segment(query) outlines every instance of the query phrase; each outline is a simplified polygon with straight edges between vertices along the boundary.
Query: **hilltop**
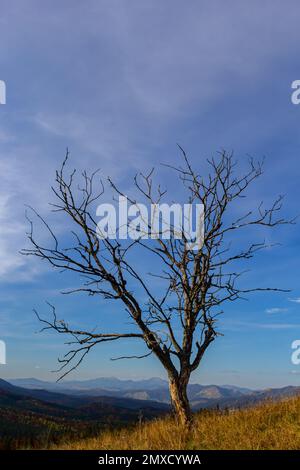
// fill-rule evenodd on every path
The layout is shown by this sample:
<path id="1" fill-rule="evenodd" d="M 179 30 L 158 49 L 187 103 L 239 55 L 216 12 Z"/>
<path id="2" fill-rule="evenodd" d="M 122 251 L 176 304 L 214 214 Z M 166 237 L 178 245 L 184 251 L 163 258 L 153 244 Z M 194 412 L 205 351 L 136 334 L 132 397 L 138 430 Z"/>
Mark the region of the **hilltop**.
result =
<path id="1" fill-rule="evenodd" d="M 275 402 L 269 401 L 253 407 L 240 410 L 223 411 L 211 410 L 204 410 L 195 414 L 193 429 L 189 432 L 180 428 L 173 418 L 169 417 L 160 418 L 142 425 L 135 425 L 128 428 L 124 427 L 116 430 L 105 431 L 92 438 L 66 442 L 57 448 L 61 449 L 90 450 L 167 450 L 253 450 L 296 450 L 300 449 L 300 396 Z"/>

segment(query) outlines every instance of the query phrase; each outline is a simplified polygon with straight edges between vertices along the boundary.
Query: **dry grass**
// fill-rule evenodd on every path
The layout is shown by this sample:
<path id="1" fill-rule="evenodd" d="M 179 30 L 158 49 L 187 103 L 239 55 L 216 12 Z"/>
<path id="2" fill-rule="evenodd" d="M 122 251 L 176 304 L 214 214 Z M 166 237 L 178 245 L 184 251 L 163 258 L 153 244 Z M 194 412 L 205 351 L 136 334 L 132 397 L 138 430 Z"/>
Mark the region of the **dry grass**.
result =
<path id="1" fill-rule="evenodd" d="M 196 415 L 192 430 L 189 432 L 179 427 L 171 417 L 159 419 L 139 426 L 112 431 L 107 431 L 94 438 L 72 442 L 67 442 L 59 449 L 92 450 L 164 450 L 168 449 L 175 450 L 231 449 L 235 450 L 242 449 L 256 450 L 277 449 L 300 449 L 300 396 L 279 402 L 268 402 L 252 408 L 227 412 L 205 411 Z"/>

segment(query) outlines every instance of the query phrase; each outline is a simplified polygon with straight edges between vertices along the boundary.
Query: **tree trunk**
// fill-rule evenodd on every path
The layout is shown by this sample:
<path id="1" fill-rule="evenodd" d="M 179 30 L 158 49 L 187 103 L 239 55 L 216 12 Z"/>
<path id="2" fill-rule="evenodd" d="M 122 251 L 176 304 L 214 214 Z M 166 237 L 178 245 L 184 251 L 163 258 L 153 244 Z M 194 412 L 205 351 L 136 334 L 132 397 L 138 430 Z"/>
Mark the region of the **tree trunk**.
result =
<path id="1" fill-rule="evenodd" d="M 171 399 L 171 403 L 174 410 L 175 415 L 179 423 L 187 427 L 191 426 L 192 419 L 192 415 L 189 402 L 187 395 L 187 382 L 179 379 L 173 379 L 171 378 L 169 382 L 169 387 Z"/>

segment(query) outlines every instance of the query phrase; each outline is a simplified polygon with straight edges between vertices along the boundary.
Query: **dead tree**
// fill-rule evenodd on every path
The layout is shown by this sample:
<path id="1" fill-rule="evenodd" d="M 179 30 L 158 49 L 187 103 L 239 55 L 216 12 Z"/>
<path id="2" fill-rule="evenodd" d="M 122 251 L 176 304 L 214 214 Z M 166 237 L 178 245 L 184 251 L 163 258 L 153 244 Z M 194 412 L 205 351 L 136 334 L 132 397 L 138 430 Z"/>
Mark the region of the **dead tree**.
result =
<path id="1" fill-rule="evenodd" d="M 238 300 L 248 293 L 257 291 L 282 290 L 275 287 L 239 287 L 239 281 L 245 262 L 268 245 L 263 241 L 249 244 L 242 250 L 228 244 L 233 233 L 256 226 L 273 227 L 292 222 L 281 217 L 282 197 L 278 197 L 268 209 L 263 204 L 234 220 L 229 210 L 233 203 L 243 197 L 248 187 L 262 175 L 262 162 L 249 161 L 249 167 L 243 177 L 236 174 L 236 163 L 231 154 L 224 152 L 206 162 L 209 169 L 206 176 L 198 174 L 192 167 L 182 148 L 183 166 L 169 168 L 176 173 L 187 192 L 187 200 L 191 203 L 203 204 L 205 216 L 205 233 L 203 245 L 197 250 L 187 249 L 186 239 L 172 236 L 167 240 L 159 238 L 149 241 L 141 237 L 135 240 L 99 239 L 94 211 L 95 204 L 104 196 L 104 185 L 100 181 L 95 193 L 97 174 L 82 173 L 83 187 L 75 185 L 75 171 L 66 175 L 67 155 L 60 170 L 56 172 L 56 185 L 52 188 L 56 199 L 52 210 L 62 212 L 73 224 L 75 229 L 71 231 L 75 245 L 64 247 L 45 219 L 35 212 L 39 220 L 48 230 L 52 242 L 47 247 L 37 241 L 32 220 L 28 219 L 30 223 L 29 239 L 32 246 L 22 252 L 26 255 L 33 255 L 49 263 L 53 268 L 70 271 L 85 276 L 85 281 L 77 289 L 68 292 L 83 292 L 119 302 L 124 311 L 124 323 L 131 319 L 133 331 L 111 332 L 77 329 L 71 326 L 64 320 L 58 320 L 55 309 L 52 305 L 53 319 L 44 319 L 36 312 L 45 329 L 52 329 L 59 333 L 70 336 L 69 350 L 59 361 L 63 377 L 79 365 L 92 348 L 101 343 L 131 338 L 143 341 L 148 349 L 146 356 L 152 354 L 160 361 L 168 376 L 171 401 L 176 415 L 180 423 L 186 424 L 191 422 L 191 413 L 187 392 L 187 388 L 192 372 L 197 369 L 208 347 L 220 333 L 217 328 L 217 318 L 224 303 Z M 167 194 L 158 187 L 154 190 L 153 172 L 147 175 L 138 174 L 134 179 L 135 190 L 150 203 L 159 204 Z M 160 284 L 160 293 L 153 287 L 141 269 L 141 259 L 145 251 L 152 256 L 158 269 L 153 275 L 158 277 Z M 109 178 L 112 191 L 123 194 Z M 123 358 L 133 357 L 124 354 Z M 136 199 L 129 199 L 134 204 Z M 109 312 L 98 312 L 104 315 Z"/>

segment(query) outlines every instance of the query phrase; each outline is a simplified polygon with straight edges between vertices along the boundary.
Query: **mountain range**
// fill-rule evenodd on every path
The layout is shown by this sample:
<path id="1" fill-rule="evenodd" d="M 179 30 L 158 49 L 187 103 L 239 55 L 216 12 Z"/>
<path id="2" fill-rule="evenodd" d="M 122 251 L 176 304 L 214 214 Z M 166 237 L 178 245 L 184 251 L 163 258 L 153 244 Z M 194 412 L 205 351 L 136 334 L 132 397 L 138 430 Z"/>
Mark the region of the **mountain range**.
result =
<path id="1" fill-rule="evenodd" d="M 105 429 L 110 429 L 155 418 L 169 412 L 170 408 L 168 386 L 166 381 L 157 378 L 137 381 L 112 378 L 100 378 L 86 381 L 66 381 L 62 383 L 47 382 L 35 379 L 18 379 L 7 381 L 0 378 L 0 449 L 31 448 L 46 448 L 52 444 L 93 436 Z M 188 392 L 192 407 L 195 411 L 204 408 L 240 408 L 254 404 L 265 399 L 277 399 L 300 394 L 300 387 L 287 386 L 279 389 L 253 390 L 227 385 L 222 386 L 210 385 L 190 384 Z"/>
<path id="2" fill-rule="evenodd" d="M 127 407 L 127 402 L 132 404 L 136 402 L 136 406 L 142 408 L 148 404 L 152 407 L 163 405 L 168 406 L 170 402 L 168 386 L 168 382 L 160 378 L 155 378 L 140 380 L 123 380 L 113 377 L 105 377 L 81 381 L 76 380 L 60 382 L 49 382 L 31 378 L 10 380 L 10 386 L 20 387 L 32 396 L 47 401 L 53 400 L 57 403 L 73 406 L 74 400 L 80 400 L 91 403 L 101 399 L 106 401 L 110 398 L 112 402 L 117 399 L 123 399 L 122 404 Z M 221 386 L 217 385 L 190 384 L 188 388 L 188 394 L 193 409 L 209 408 L 218 406 L 222 408 L 227 407 L 240 407 L 269 398 L 275 399 L 300 394 L 300 387 L 286 386 L 288 387 L 260 390 L 254 390 L 247 388 L 228 385 Z"/>

